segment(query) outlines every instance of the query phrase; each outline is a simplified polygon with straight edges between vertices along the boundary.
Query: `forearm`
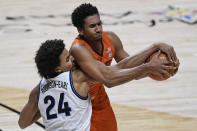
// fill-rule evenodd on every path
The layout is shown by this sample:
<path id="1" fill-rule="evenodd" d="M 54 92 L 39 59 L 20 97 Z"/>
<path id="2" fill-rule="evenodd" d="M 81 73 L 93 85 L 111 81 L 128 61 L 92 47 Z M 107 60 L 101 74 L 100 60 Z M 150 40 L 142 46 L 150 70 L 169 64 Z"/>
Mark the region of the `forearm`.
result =
<path id="1" fill-rule="evenodd" d="M 32 124 L 38 120 L 41 116 L 39 111 L 39 109 L 33 118 L 31 124 Z"/>
<path id="2" fill-rule="evenodd" d="M 133 68 L 123 69 L 115 69 L 115 68 L 112 70 L 108 72 L 109 73 L 105 75 L 105 78 L 106 82 L 104 84 L 108 87 L 113 87 L 127 82 L 139 78 L 139 76 L 142 76 L 146 74 L 148 70 L 148 64 L 143 64 L 141 65 Z"/>
<path id="3" fill-rule="evenodd" d="M 24 107 L 20 114 L 20 116 L 18 122 L 19 125 L 22 129 L 27 127 L 29 126 L 37 120 L 39 119 L 40 115 L 39 110 L 37 104 L 37 95 L 38 87 L 37 87 L 33 89 L 30 94 L 28 102 Z"/>
<path id="4" fill-rule="evenodd" d="M 23 129 L 31 125 L 35 122 L 40 118 L 40 113 L 39 112 L 35 114 L 32 113 L 27 111 L 24 112 L 23 110 L 20 115 L 20 117 L 18 123 L 21 129 L 22 128 Z"/>
<path id="5" fill-rule="evenodd" d="M 18 123 L 21 129 L 22 128 L 23 129 L 32 124 L 31 123 L 31 122 L 33 118 L 31 111 L 30 113 L 28 109 L 28 104 L 26 105 L 25 106 L 21 112 L 20 115 Z"/>
<path id="6" fill-rule="evenodd" d="M 132 68 L 140 65 L 144 63 L 148 56 L 149 56 L 154 52 L 159 49 L 157 47 L 154 43 L 153 45 L 152 45 L 146 49 L 137 54 L 133 56 L 130 56 L 124 59 L 119 62 L 118 62 L 116 66 L 121 69 Z"/>

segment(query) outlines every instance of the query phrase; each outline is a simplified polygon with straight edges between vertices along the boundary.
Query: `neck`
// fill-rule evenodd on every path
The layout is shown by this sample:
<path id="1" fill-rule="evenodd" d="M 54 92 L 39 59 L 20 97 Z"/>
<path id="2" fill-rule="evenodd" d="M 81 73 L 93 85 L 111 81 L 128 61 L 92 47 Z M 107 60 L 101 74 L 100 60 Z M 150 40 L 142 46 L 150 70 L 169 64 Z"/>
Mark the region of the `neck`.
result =
<path id="1" fill-rule="evenodd" d="M 80 38 L 87 42 L 90 46 L 97 54 L 102 55 L 103 50 L 102 39 L 93 41 L 85 38 L 84 36 L 80 36 Z"/>
<path id="2" fill-rule="evenodd" d="M 95 47 L 99 46 L 102 42 L 102 38 L 101 40 L 94 41 L 87 39 L 83 36 L 80 35 L 80 38 L 87 42 L 92 48 Z"/>

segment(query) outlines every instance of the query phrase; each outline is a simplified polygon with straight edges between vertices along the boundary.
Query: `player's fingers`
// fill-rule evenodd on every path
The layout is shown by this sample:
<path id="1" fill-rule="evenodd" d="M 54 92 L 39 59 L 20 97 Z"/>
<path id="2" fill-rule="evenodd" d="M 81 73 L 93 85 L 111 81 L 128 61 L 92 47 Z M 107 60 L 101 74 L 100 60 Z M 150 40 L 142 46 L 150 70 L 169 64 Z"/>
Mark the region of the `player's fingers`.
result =
<path id="1" fill-rule="evenodd" d="M 168 61 L 162 61 L 163 64 L 167 65 L 174 64 L 174 62 Z"/>
<path id="2" fill-rule="evenodd" d="M 177 68 L 173 66 L 168 66 L 164 65 L 163 68 L 163 69 L 168 70 L 176 70 Z"/>
<path id="3" fill-rule="evenodd" d="M 176 67 L 179 67 L 180 63 L 178 58 L 174 63 Z"/>
<path id="4" fill-rule="evenodd" d="M 161 74 L 163 74 L 163 76 L 171 77 L 171 75 L 168 71 L 164 70 L 163 71 L 162 69 Z"/>
<path id="5" fill-rule="evenodd" d="M 152 58 L 152 60 L 157 60 L 161 52 L 160 50 L 158 51 L 157 52 Z"/>
<path id="6" fill-rule="evenodd" d="M 174 49 L 175 48 L 172 48 L 173 60 L 173 61 L 177 61 L 177 58 L 176 53 Z"/>
<path id="7" fill-rule="evenodd" d="M 167 53 L 167 56 L 170 62 L 172 62 L 172 54 L 170 49 Z"/>
<path id="8" fill-rule="evenodd" d="M 156 75 L 160 77 L 161 79 L 165 79 L 164 74 L 166 73 L 154 73 L 154 75 Z"/>
<path id="9" fill-rule="evenodd" d="M 157 72 L 153 72 L 155 73 L 151 73 L 158 76 L 162 78 L 163 79 L 164 78 L 162 74 Z"/>
<path id="10" fill-rule="evenodd" d="M 154 57 L 158 58 L 161 53 L 160 49 Z"/>
<path id="11" fill-rule="evenodd" d="M 180 63 L 178 58 L 177 61 L 175 63 L 176 71 L 175 69 L 174 73 L 175 75 L 178 71 Z"/>

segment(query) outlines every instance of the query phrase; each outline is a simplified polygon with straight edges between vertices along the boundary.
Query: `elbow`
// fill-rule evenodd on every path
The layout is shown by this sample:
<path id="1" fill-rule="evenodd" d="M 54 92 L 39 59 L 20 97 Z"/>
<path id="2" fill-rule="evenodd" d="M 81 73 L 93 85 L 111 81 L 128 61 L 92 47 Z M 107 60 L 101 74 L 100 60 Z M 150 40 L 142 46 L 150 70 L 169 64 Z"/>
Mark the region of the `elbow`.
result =
<path id="1" fill-rule="evenodd" d="M 111 84 L 104 82 L 106 83 L 102 83 L 108 88 L 111 88 L 113 86 Z"/>
<path id="2" fill-rule="evenodd" d="M 115 86 L 113 80 L 108 79 L 104 79 L 104 81 L 102 82 L 107 88 L 111 88 Z"/>
<path id="3" fill-rule="evenodd" d="M 115 78 L 116 75 L 113 70 L 108 70 L 104 73 L 106 74 L 101 75 L 103 76 L 99 78 L 101 78 L 101 81 L 100 82 L 104 84 L 107 88 L 109 88 L 113 87 L 117 85 L 116 76 Z"/>
<path id="4" fill-rule="evenodd" d="M 108 88 L 110 88 L 114 87 L 114 86 L 110 84 L 106 84 L 104 85 Z"/>
<path id="5" fill-rule="evenodd" d="M 24 129 L 26 127 L 18 121 L 18 124 L 21 129 Z"/>
<path id="6" fill-rule="evenodd" d="M 22 129 L 26 128 L 27 127 L 23 121 L 19 119 L 18 122 L 19 127 Z"/>

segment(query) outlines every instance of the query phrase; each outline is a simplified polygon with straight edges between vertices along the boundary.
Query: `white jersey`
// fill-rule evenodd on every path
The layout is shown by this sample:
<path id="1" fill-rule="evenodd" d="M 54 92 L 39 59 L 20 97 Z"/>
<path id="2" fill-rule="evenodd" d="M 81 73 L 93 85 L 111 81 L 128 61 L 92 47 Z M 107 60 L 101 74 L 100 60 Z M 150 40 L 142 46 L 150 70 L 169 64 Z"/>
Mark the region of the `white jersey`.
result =
<path id="1" fill-rule="evenodd" d="M 72 79 L 72 71 L 68 71 L 68 72 L 61 73 L 61 74 L 54 78 L 48 79 L 43 78 L 40 83 L 39 88 L 38 103 L 38 107 L 41 114 L 46 131 L 89 131 L 90 129 L 90 123 L 92 111 L 92 107 L 91 102 L 89 98 L 89 96 L 85 97 L 80 96 L 76 91 L 73 84 Z"/>

